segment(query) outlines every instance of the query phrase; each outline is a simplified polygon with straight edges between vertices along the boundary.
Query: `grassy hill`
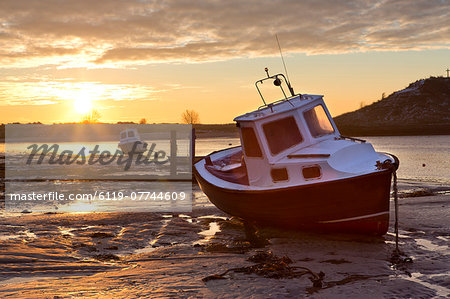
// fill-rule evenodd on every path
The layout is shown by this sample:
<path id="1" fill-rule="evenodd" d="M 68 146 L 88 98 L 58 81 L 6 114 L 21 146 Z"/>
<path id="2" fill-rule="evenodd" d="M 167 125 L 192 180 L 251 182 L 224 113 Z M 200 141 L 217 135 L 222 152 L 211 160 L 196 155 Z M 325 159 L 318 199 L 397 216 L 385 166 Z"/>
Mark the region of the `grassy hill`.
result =
<path id="1" fill-rule="evenodd" d="M 450 78 L 436 77 L 432 77 L 427 79 L 418 80 L 402 90 L 397 91 L 385 98 L 372 104 L 355 111 L 343 114 L 334 119 L 340 131 L 343 135 L 359 136 L 380 135 L 443 135 L 450 134 Z"/>

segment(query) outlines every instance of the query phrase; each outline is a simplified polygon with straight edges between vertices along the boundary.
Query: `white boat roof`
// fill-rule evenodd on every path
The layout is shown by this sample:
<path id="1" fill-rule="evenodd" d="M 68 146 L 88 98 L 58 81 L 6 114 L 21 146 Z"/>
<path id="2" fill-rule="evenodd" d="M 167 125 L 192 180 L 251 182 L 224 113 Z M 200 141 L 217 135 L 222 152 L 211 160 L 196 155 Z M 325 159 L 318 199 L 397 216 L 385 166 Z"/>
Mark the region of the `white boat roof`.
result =
<path id="1" fill-rule="evenodd" d="M 299 108 L 305 105 L 310 103 L 315 100 L 322 99 L 324 95 L 317 95 L 301 94 L 303 95 L 298 95 L 262 106 L 258 109 L 254 111 L 244 114 L 233 119 L 237 122 L 248 121 L 253 121 L 277 114 Z"/>
<path id="2" fill-rule="evenodd" d="M 130 131 L 134 131 L 137 132 L 137 129 L 133 128 L 128 128 L 120 132 L 121 133 Z"/>

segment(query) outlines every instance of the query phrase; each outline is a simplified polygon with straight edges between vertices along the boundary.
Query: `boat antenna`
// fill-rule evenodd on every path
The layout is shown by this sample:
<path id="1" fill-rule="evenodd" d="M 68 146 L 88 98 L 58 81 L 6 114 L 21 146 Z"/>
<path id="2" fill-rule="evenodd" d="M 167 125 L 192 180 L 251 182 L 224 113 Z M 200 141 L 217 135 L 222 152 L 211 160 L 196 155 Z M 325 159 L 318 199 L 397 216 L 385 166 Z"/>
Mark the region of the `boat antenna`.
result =
<path id="1" fill-rule="evenodd" d="M 287 78 L 287 82 L 286 82 L 290 91 L 292 96 L 296 95 L 295 94 L 293 89 L 290 83 L 290 81 L 287 69 L 282 52 L 282 50 L 279 41 L 278 36 L 276 33 L 276 38 L 280 54 L 284 68 L 284 69 L 286 73 Z"/>

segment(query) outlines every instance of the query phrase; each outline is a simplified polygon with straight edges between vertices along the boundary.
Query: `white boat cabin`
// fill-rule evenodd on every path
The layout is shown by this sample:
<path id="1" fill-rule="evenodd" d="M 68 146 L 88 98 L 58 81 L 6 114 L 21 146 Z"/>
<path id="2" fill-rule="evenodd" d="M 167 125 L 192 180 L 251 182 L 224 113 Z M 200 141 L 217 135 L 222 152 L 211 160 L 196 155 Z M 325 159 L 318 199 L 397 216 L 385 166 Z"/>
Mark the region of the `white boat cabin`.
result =
<path id="1" fill-rule="evenodd" d="M 321 95 L 308 95 L 304 94 L 294 96 L 287 99 L 263 106 L 258 110 L 239 116 L 234 119 L 240 129 L 240 136 L 249 185 L 254 186 L 267 187 L 286 186 L 302 182 L 306 184 L 312 181 L 326 181 L 349 176 L 367 171 L 373 171 L 378 157 L 372 146 L 368 143 L 343 140 L 325 104 Z"/>
<path id="2" fill-rule="evenodd" d="M 140 137 L 136 129 L 127 129 L 123 131 L 121 131 L 120 136 L 120 143 L 127 143 L 131 142 L 140 141 Z"/>
<path id="3" fill-rule="evenodd" d="M 147 143 L 143 142 L 142 142 L 137 130 L 135 129 L 126 129 L 120 133 L 120 141 L 118 145 L 119 148 L 125 153 L 129 153 L 134 150 L 135 153 L 141 153 L 146 151 Z M 134 144 L 137 143 L 136 145 Z"/>
<path id="4" fill-rule="evenodd" d="M 291 165 L 298 171 L 298 159 L 315 160 L 329 157 L 330 152 L 316 149 L 314 151 L 302 150 L 327 139 L 334 139 L 340 135 L 325 105 L 321 95 L 298 95 L 285 100 L 265 106 L 261 109 L 239 116 L 234 119 L 240 129 L 241 142 L 250 185 L 271 185 L 275 182 L 288 181 L 292 175 Z M 311 165 L 308 170 L 303 168 L 303 172 L 309 172 L 308 176 L 312 179 L 321 177 L 321 169 L 316 165 Z M 271 172 L 271 176 L 266 175 Z"/>

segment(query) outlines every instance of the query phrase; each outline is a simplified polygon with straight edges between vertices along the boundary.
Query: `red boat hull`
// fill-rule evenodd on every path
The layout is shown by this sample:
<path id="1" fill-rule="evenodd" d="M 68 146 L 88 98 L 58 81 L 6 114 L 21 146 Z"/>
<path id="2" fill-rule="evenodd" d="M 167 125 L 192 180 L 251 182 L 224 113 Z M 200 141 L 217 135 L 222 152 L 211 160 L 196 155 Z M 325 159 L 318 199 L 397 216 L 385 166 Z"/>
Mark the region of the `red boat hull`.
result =
<path id="1" fill-rule="evenodd" d="M 227 189 L 215 186 L 202 177 L 194 170 L 196 178 L 201 188 L 213 204 L 226 213 L 266 226 L 272 226 L 291 229 L 300 229 L 328 231 L 337 231 L 355 233 L 366 233 L 380 235 L 387 233 L 389 225 L 389 205 L 391 178 L 392 171 L 388 170 L 378 171 L 373 173 L 350 178 L 301 186 L 261 191 L 246 191 Z"/>

